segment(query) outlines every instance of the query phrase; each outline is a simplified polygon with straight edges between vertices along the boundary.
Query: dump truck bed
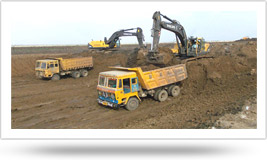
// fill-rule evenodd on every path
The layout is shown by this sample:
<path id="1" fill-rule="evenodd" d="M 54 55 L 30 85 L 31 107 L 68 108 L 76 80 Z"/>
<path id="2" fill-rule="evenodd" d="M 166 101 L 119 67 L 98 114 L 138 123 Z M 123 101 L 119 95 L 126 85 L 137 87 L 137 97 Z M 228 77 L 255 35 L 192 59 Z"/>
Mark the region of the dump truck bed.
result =
<path id="1" fill-rule="evenodd" d="M 134 71 L 136 72 L 140 83 L 142 88 L 148 90 L 154 89 L 159 87 L 164 86 L 181 81 L 187 78 L 187 73 L 185 64 L 178 64 L 180 65 L 176 65 L 168 67 L 162 68 L 144 72 L 142 70 L 140 67 L 136 68 L 129 68 L 117 67 L 113 67 L 111 68 L 122 70 Z"/>
<path id="2" fill-rule="evenodd" d="M 187 78 L 186 66 L 183 64 L 179 65 L 177 65 L 169 67 L 162 68 L 154 70 L 143 72 L 141 72 L 137 74 L 141 84 L 142 88 L 149 90 L 152 89 L 156 88 L 181 81 Z"/>
<path id="3" fill-rule="evenodd" d="M 72 58 L 66 59 L 58 58 L 60 62 L 61 68 L 63 70 L 71 70 L 84 68 L 88 68 L 93 67 L 93 61 L 92 57 L 81 57 L 79 58 Z"/>

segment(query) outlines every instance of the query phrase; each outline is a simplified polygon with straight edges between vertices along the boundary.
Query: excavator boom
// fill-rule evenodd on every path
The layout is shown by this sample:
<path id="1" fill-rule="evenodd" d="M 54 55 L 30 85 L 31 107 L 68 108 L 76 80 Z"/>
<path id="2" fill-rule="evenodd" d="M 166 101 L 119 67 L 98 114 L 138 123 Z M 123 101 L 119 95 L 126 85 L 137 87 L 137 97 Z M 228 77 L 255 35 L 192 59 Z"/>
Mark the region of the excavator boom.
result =
<path id="1" fill-rule="evenodd" d="M 119 37 L 126 36 L 136 36 L 140 47 L 143 48 L 144 46 L 144 42 L 143 44 L 144 38 L 143 32 L 141 28 L 137 27 L 138 28 L 133 28 L 129 29 L 120 30 L 112 34 L 112 35 L 109 39 L 104 42 L 109 45 L 109 48 L 114 48 L 114 47 L 116 43 L 118 39 L 119 41 Z M 134 30 L 136 29 L 136 32 L 128 32 Z"/>
<path id="2" fill-rule="evenodd" d="M 145 42 L 143 32 L 141 28 L 138 27 L 136 28 L 125 29 L 114 32 L 108 40 L 107 39 L 105 36 L 104 41 L 90 41 L 92 42 L 88 44 L 88 48 L 91 49 L 95 49 L 94 45 L 92 44 L 96 44 L 101 47 L 97 47 L 99 48 L 104 49 L 115 48 L 120 37 L 127 36 L 136 36 L 137 38 L 138 43 L 140 48 L 144 48 L 145 47 L 144 40 Z M 136 30 L 136 32 L 133 32 L 133 30 Z"/>
<path id="3" fill-rule="evenodd" d="M 176 34 L 175 35 L 178 46 L 181 55 L 182 54 L 186 54 L 187 52 L 187 38 L 186 33 L 183 26 L 178 22 L 175 20 L 173 20 L 166 16 L 161 14 L 158 10 L 157 12 L 154 13 L 152 18 L 153 20 L 153 27 L 151 31 L 151 35 L 153 38 L 153 43 L 152 41 L 151 49 L 148 54 L 148 61 L 149 63 L 158 64 L 164 64 L 165 61 L 163 56 L 159 53 L 158 48 L 160 38 L 161 30 L 162 28 L 172 32 Z M 171 22 L 166 22 L 161 20 L 161 16 L 169 21 Z M 181 47 L 180 45 L 181 43 Z"/>

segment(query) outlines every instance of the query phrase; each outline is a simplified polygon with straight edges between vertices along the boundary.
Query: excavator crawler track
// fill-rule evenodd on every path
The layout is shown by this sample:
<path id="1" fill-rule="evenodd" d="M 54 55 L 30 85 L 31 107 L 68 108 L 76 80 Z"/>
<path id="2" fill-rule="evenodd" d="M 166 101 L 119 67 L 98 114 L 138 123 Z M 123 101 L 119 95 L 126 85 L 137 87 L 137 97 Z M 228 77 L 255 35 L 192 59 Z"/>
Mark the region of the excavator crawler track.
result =
<path id="1" fill-rule="evenodd" d="M 182 60 L 181 64 L 182 62 L 182 64 L 186 64 L 187 62 L 194 61 L 201 59 L 208 58 L 216 58 L 214 56 L 210 56 L 204 55 L 205 56 L 201 56 L 189 58 Z"/>

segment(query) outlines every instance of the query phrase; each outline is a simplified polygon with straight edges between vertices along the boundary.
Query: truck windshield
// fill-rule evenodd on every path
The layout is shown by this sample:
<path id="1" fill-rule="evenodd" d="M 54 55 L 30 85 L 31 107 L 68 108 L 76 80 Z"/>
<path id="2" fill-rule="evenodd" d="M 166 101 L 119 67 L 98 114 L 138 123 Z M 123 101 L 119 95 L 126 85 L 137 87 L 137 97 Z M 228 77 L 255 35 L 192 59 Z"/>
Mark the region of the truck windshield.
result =
<path id="1" fill-rule="evenodd" d="M 41 67 L 42 69 L 46 69 L 46 63 L 44 61 L 42 64 L 41 62 Z"/>
<path id="2" fill-rule="evenodd" d="M 105 82 L 105 77 L 101 76 L 100 75 L 99 81 L 99 85 L 104 86 Z"/>
<path id="3" fill-rule="evenodd" d="M 117 80 L 117 79 L 112 78 L 108 78 L 108 87 L 112 88 L 116 88 Z"/>

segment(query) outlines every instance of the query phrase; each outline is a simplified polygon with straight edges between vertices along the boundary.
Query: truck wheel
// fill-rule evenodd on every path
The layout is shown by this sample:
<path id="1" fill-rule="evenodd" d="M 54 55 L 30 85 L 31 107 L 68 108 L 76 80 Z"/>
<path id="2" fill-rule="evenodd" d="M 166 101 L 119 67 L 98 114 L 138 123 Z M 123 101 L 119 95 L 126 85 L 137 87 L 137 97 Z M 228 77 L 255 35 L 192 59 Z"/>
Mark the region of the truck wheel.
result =
<path id="1" fill-rule="evenodd" d="M 158 91 L 157 89 L 153 97 L 155 100 L 158 100 L 158 95 L 161 90 L 159 89 Z"/>
<path id="2" fill-rule="evenodd" d="M 72 77 L 75 78 L 75 79 L 80 77 L 80 72 L 78 71 L 73 71 L 72 73 Z"/>
<path id="3" fill-rule="evenodd" d="M 138 108 L 139 104 L 139 100 L 137 98 L 133 97 L 129 99 L 125 107 L 127 110 L 132 111 Z"/>
<path id="4" fill-rule="evenodd" d="M 171 96 L 171 92 L 173 87 L 175 87 L 175 85 L 171 85 L 167 90 L 169 96 Z"/>
<path id="5" fill-rule="evenodd" d="M 60 76 L 58 74 L 54 74 L 51 79 L 51 80 L 55 80 L 56 82 L 56 80 L 60 80 Z"/>
<path id="6" fill-rule="evenodd" d="M 82 70 L 81 71 L 81 76 L 84 77 L 88 76 L 88 71 L 84 69 Z"/>
<path id="7" fill-rule="evenodd" d="M 161 89 L 158 95 L 158 101 L 163 102 L 161 101 L 165 101 L 168 97 L 168 94 L 166 90 L 163 89 L 162 91 Z"/>
<path id="8" fill-rule="evenodd" d="M 176 85 L 173 87 L 172 88 L 170 92 L 170 95 L 174 97 L 178 96 L 180 93 L 180 87 Z"/>

